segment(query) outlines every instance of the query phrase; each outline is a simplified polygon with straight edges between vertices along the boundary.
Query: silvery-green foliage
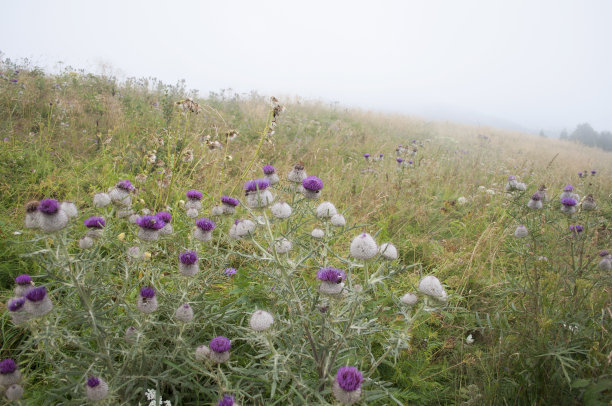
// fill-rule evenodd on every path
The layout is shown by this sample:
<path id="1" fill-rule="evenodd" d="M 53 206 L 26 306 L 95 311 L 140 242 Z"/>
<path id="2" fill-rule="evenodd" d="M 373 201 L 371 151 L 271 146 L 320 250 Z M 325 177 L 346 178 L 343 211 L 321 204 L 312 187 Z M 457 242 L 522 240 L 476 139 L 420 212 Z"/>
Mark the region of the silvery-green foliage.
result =
<path id="1" fill-rule="evenodd" d="M 388 289 L 394 277 L 412 267 L 378 259 L 360 263 L 349 255 L 349 241 L 358 231 L 351 227 L 338 228 L 317 217 L 316 203 L 290 191 L 281 190 L 291 200 L 292 214 L 287 218 L 274 218 L 267 209 L 241 209 L 241 239 L 230 238 L 229 232 L 237 227 L 233 219 L 226 217 L 220 221 L 209 242 L 201 242 L 190 236 L 193 221 L 183 212 L 173 218 L 174 234 L 160 236 L 155 242 L 138 239 L 139 229 L 125 218 L 109 221 L 104 232 L 88 250 L 80 249 L 75 224 L 53 235 L 38 235 L 32 242 L 31 254 L 46 272 L 36 282 L 46 286 L 55 306 L 49 313 L 34 321 L 28 320 L 19 325 L 32 331 L 22 348 L 45 350 L 24 353 L 23 358 L 45 365 L 49 404 L 83 404 L 86 398 L 85 383 L 88 376 L 103 376 L 108 388 L 107 399 L 113 404 L 135 404 L 143 399 L 143 391 L 154 382 L 160 395 L 176 404 L 206 404 L 214 402 L 222 393 L 231 393 L 243 404 L 264 404 L 280 399 L 287 404 L 331 404 L 334 374 L 340 366 L 353 365 L 363 372 L 366 381 L 360 398 L 367 404 L 402 404 L 393 397 L 394 389 L 378 378 L 377 369 L 381 363 L 394 363 L 401 351 L 409 347 L 411 324 L 422 309 L 418 304 L 409 309 L 398 300 L 394 306 L 384 306 L 379 292 Z M 316 277 L 317 269 L 332 266 L 345 270 L 347 276 L 338 292 L 324 294 Z M 186 278 L 177 266 L 177 254 L 185 249 L 201 252 L 198 272 Z M 212 338 L 221 335 L 232 341 L 231 349 L 222 361 L 202 354 Z M 139 292 L 144 285 L 154 287 L 157 306 L 153 312 L 143 312 Z M 404 321 L 394 325 L 383 324 L 380 316 L 393 317 L 404 314 Z M 326 229 L 321 239 L 313 239 L 309 232 L 314 226 Z M 266 309 L 265 318 L 253 324 L 252 316 L 257 309 Z M 227 276 L 223 271 L 238 262 L 238 274 Z M 190 303 L 187 317 L 180 311 L 185 303 Z M 127 240 L 116 236 L 128 232 Z M 289 240 L 293 248 L 286 251 Z"/>

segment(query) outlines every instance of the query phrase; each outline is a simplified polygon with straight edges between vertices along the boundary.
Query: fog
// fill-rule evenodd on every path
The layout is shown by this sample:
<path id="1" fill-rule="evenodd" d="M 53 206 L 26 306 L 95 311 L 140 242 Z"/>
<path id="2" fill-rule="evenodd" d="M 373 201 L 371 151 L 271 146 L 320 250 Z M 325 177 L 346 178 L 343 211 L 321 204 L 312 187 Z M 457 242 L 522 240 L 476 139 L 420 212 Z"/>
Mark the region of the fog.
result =
<path id="1" fill-rule="evenodd" d="M 3 1 L 0 19 L 0 50 L 10 59 L 28 58 L 52 71 L 58 61 L 95 72 L 101 64 L 111 65 L 121 76 L 156 77 L 171 84 L 183 78 L 203 95 L 221 89 L 268 94 L 291 94 L 369 109 L 398 112 L 531 130 L 572 130 L 578 124 L 586 121 L 598 130 L 612 130 L 612 23 L 612 1 L 497 1 L 493 0 L 471 1 L 222 1 L 165 2 L 157 1 Z"/>

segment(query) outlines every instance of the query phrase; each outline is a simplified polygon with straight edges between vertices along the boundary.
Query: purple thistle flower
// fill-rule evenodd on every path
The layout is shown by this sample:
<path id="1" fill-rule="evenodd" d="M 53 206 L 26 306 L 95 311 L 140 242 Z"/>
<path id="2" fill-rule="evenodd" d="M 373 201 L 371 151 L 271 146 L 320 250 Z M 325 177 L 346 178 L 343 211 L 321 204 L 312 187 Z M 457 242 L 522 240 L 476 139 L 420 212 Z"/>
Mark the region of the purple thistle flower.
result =
<path id="1" fill-rule="evenodd" d="M 566 192 L 570 192 L 574 190 L 574 187 L 571 185 L 569 184 L 565 186 L 563 190 Z"/>
<path id="2" fill-rule="evenodd" d="M 567 207 L 572 207 L 577 205 L 577 203 L 576 199 L 572 198 L 565 198 L 561 199 L 561 201 L 562 204 Z"/>
<path id="3" fill-rule="evenodd" d="M 537 192 L 535 193 L 531 196 L 531 200 L 538 201 L 540 201 L 542 199 L 541 195 Z"/>
<path id="4" fill-rule="evenodd" d="M 400 157 L 397 157 L 396 160 L 398 164 L 402 164 L 400 163 L 404 162 L 404 159 Z"/>
<path id="5" fill-rule="evenodd" d="M 315 176 L 307 176 L 302 182 L 302 186 L 306 189 L 312 191 L 318 191 L 322 189 L 323 187 L 323 181 L 317 177 Z"/>
<path id="6" fill-rule="evenodd" d="M 269 187 L 270 183 L 267 179 L 259 178 L 260 179 L 251 180 L 247 181 L 243 187 L 243 188 L 247 193 L 250 192 L 254 192 L 258 190 L 262 191 Z"/>
<path id="7" fill-rule="evenodd" d="M 412 160 L 409 160 L 408 162 L 411 166 L 414 162 Z"/>
<path id="8" fill-rule="evenodd" d="M 231 276 L 235 275 L 237 272 L 238 271 L 234 268 L 229 267 L 231 268 L 225 268 L 224 272 L 226 275 Z"/>
<path id="9" fill-rule="evenodd" d="M 370 156 L 370 154 L 368 153 L 364 153 L 363 156 L 364 158 L 368 159 Z"/>
<path id="10" fill-rule="evenodd" d="M 346 391 L 352 392 L 360 388 L 363 381 L 363 377 L 361 372 L 357 368 L 353 367 L 346 366 L 340 368 L 337 373 L 336 379 L 340 387 Z"/>
<path id="11" fill-rule="evenodd" d="M 186 193 L 186 197 L 189 199 L 196 200 L 201 200 L 203 196 L 202 192 L 201 192 L 197 190 L 190 190 Z"/>
<path id="12" fill-rule="evenodd" d="M 93 216 L 88 218 L 84 221 L 85 226 L 89 228 L 94 228 L 101 229 L 105 227 L 105 219 L 102 217 L 97 216 Z"/>
<path id="13" fill-rule="evenodd" d="M 145 215 L 137 218 L 137 225 L 143 229 L 156 230 L 160 230 L 166 225 L 164 221 L 153 215 Z"/>
<path id="14" fill-rule="evenodd" d="M 578 172 L 578 176 L 581 177 L 583 176 L 583 172 Z"/>
<path id="15" fill-rule="evenodd" d="M 25 296 L 29 301 L 33 302 L 37 302 L 41 301 L 46 297 L 47 293 L 46 289 L 43 285 L 39 287 L 33 288 L 27 292 Z"/>
<path id="16" fill-rule="evenodd" d="M 156 213 L 156 217 L 161 220 L 165 223 L 170 223 L 172 219 L 172 215 L 170 213 L 163 211 L 161 212 Z"/>
<path id="17" fill-rule="evenodd" d="M 584 226 L 580 225 L 570 225 L 570 231 L 574 232 L 579 233 L 584 231 Z"/>
<path id="18" fill-rule="evenodd" d="M 87 386 L 89 386 L 91 388 L 97 387 L 100 383 L 100 379 L 94 376 L 90 376 L 87 381 Z"/>
<path id="19" fill-rule="evenodd" d="M 595 170 L 591 170 L 591 174 L 592 176 L 596 175 L 597 171 Z"/>
<path id="20" fill-rule="evenodd" d="M 508 178 L 508 181 L 512 181 L 517 179 L 516 176 L 512 175 L 511 174 Z"/>
<path id="21" fill-rule="evenodd" d="M 50 215 L 56 214 L 59 210 L 59 204 L 57 200 L 46 198 L 48 199 L 44 199 L 39 203 L 38 208 L 38 210 L 43 213 Z"/>
<path id="22" fill-rule="evenodd" d="M 119 181 L 115 186 L 120 189 L 130 192 L 134 190 L 135 190 L 135 188 L 130 181 L 131 180 L 126 179 L 125 180 Z"/>
<path id="23" fill-rule="evenodd" d="M 196 226 L 202 230 L 203 231 L 211 231 L 215 229 L 216 225 L 214 221 L 208 218 L 198 218 L 196 221 Z"/>
<path id="24" fill-rule="evenodd" d="M 214 351 L 218 353 L 220 353 L 228 351 L 231 347 L 231 341 L 227 338 L 223 336 L 219 336 L 214 338 L 210 341 L 209 348 Z"/>
<path id="25" fill-rule="evenodd" d="M 31 275 L 23 274 L 21 275 L 20 275 L 15 278 L 15 282 L 19 285 L 30 285 L 32 282 L 32 278 L 29 276 Z"/>
<path id="26" fill-rule="evenodd" d="M 17 370 L 17 366 L 16 362 L 12 359 L 11 358 L 7 358 L 0 362 L 0 373 L 3 374 L 11 374 Z"/>
<path id="27" fill-rule="evenodd" d="M 266 175 L 270 175 L 275 173 L 276 171 L 275 167 L 271 165 L 268 164 L 263 167 L 263 173 Z"/>
<path id="28" fill-rule="evenodd" d="M 239 204 L 239 201 L 236 199 L 229 196 L 222 196 L 221 198 L 221 202 L 224 204 L 229 205 L 235 207 Z"/>
<path id="29" fill-rule="evenodd" d="M 379 157 L 382 158 L 384 157 L 384 154 L 380 153 L 382 154 L 379 154 Z"/>
<path id="30" fill-rule="evenodd" d="M 195 264 L 198 260 L 198 257 L 196 251 L 192 251 L 188 250 L 179 254 L 179 260 L 182 264 L 187 265 L 191 265 Z"/>
<path id="31" fill-rule="evenodd" d="M 603 250 L 599 252 L 599 256 L 604 257 L 608 256 L 609 254 L 610 253 L 606 250 Z"/>
<path id="32" fill-rule="evenodd" d="M 331 267 L 326 267 L 320 269 L 317 273 L 317 278 L 321 281 L 325 281 L 337 283 L 341 282 L 346 278 L 346 274 L 342 270 Z"/>
<path id="33" fill-rule="evenodd" d="M 155 290 L 154 288 L 149 286 L 150 287 L 145 287 L 141 288 L 140 292 L 140 296 L 143 298 L 150 299 L 156 296 Z"/>
<path id="34" fill-rule="evenodd" d="M 235 399 L 233 396 L 225 395 L 217 405 L 218 406 L 233 406 L 234 404 Z"/>
<path id="35" fill-rule="evenodd" d="M 13 312 L 17 311 L 23 307 L 25 303 L 25 298 L 17 298 L 10 301 L 9 300 L 8 307 L 9 311 Z"/>

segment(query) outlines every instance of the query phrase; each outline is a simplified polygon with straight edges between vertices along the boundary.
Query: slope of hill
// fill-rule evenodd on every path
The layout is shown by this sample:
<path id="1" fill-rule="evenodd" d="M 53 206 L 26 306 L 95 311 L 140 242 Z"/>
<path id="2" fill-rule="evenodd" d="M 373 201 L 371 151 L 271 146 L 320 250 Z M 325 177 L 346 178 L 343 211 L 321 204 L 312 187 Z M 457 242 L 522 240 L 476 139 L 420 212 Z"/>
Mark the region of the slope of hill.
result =
<path id="1" fill-rule="evenodd" d="M 254 93 L 248 97 L 215 95 L 191 101 L 183 84 L 169 86 L 152 79 L 135 79 L 119 84 L 112 78 L 70 71 L 54 76 L 4 62 L 0 82 L 0 226 L 4 238 L 0 242 L 2 301 L 9 301 L 17 274 L 33 274 L 53 292 L 55 310 L 40 324 L 15 327 L 8 312 L 2 314 L 2 358 L 17 359 L 26 378 L 24 399 L 34 404 L 54 403 L 79 404 L 85 397 L 84 378 L 93 373 L 107 375 L 115 405 L 143 401 L 145 388 L 153 388 L 176 404 L 207 404 L 232 391 L 244 404 L 322 404 L 333 401 L 331 389 L 336 367 L 357 363 L 365 375 L 362 401 L 368 404 L 604 404 L 612 393 L 610 319 L 611 274 L 597 253 L 610 248 L 612 154 L 572 143 L 509 131 L 305 103 L 273 102 Z M 178 251 L 194 246 L 190 232 L 194 225 L 184 214 L 185 192 L 193 188 L 204 192 L 202 215 L 208 217 L 223 194 L 242 198 L 245 181 L 263 176 L 262 166 L 274 164 L 283 182 L 273 193 L 298 208 L 295 223 L 270 225 L 270 236 L 290 238 L 296 257 L 266 258 L 276 240 L 232 242 L 226 235 L 233 221 L 218 220 L 216 245 L 198 247 L 212 273 L 184 289 L 167 275 L 173 274 Z M 103 192 L 124 178 L 137 186 L 131 209 L 136 213 L 170 211 L 177 239 L 142 244 L 130 222 L 113 218 L 121 209 L 101 212 L 92 205 L 92 195 Z M 161 299 L 182 300 L 201 290 L 191 304 L 205 307 L 207 314 L 196 328 L 172 327 L 171 313 L 148 317 L 123 320 L 143 283 L 169 287 Z M 48 198 L 75 202 L 81 214 L 60 240 L 23 228 L 26 202 Z M 308 216 L 318 205 L 296 197 L 285 177 L 297 162 L 325 182 L 321 199 L 333 202 L 348 222 L 337 235 L 329 223 Z M 317 268 L 331 265 L 350 269 L 347 286 L 359 283 L 364 292 L 356 309 L 346 314 L 338 310 L 346 304 L 339 299 L 321 302 L 314 286 Z M 283 302 L 258 275 L 280 264 L 298 272 L 315 314 L 306 319 L 302 307 Z M 197 343 L 230 330 L 237 338 L 229 368 L 197 366 L 191 355 Z M 398 260 L 378 265 L 346 259 L 353 238 L 363 232 L 371 233 L 379 243 L 391 241 L 400 253 Z M 408 292 L 416 292 L 424 275 L 436 275 L 448 293 L 448 299 L 433 312 L 427 303 L 411 314 L 398 299 Z M 245 314 L 262 307 L 275 310 L 278 324 L 292 330 L 294 340 L 284 340 L 281 332 L 256 337 L 245 332 Z M 107 220 L 104 240 L 93 254 L 84 254 L 78 243 L 86 216 L 103 213 Z M 314 321 L 321 343 L 353 343 L 328 356 L 313 354 L 298 363 L 292 355 L 313 344 L 308 327 Z M 159 336 L 145 336 L 134 350 L 125 347 L 122 334 L 131 323 L 155 325 Z M 579 196 L 576 214 L 563 214 L 559 196 L 568 183 Z M 137 266 L 120 255 L 134 245 L 147 252 L 150 259 Z M 543 184 L 549 195 L 542 210 L 530 210 L 526 205 Z M 309 235 L 315 226 L 331 236 L 322 252 Z M 72 269 L 74 261 L 88 264 L 71 281 L 56 269 Z M 107 303 L 95 297 L 94 280 L 109 286 Z M 509 176 L 516 176 L 526 189 L 505 193 Z M 397 337 L 391 334 L 406 313 L 413 318 Z M 598 207 L 593 211 L 584 210 L 585 195 L 593 195 Z M 515 228 L 523 223 L 530 232 L 527 238 L 514 238 Z M 235 280 L 217 274 L 229 267 L 239 269 Z M 318 305 L 331 307 L 330 318 L 319 317 Z M 236 216 L 246 218 L 253 213 L 241 206 Z M 93 302 L 106 312 L 98 315 L 91 307 Z M 368 330 L 374 321 L 382 323 L 381 329 Z"/>

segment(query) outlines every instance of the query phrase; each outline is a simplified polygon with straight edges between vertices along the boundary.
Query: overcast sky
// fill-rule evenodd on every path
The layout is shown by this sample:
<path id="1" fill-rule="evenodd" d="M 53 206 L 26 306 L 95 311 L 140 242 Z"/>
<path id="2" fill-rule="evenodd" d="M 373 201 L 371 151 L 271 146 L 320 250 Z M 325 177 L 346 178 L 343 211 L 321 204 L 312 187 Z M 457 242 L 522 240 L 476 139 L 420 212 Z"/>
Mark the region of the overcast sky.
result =
<path id="1" fill-rule="evenodd" d="M 37 64 L 51 68 L 58 61 L 93 71 L 104 62 L 125 76 L 154 76 L 171 83 L 183 78 L 203 95 L 227 87 L 243 93 L 255 90 L 264 94 L 292 94 L 370 109 L 432 115 L 464 116 L 468 119 L 497 118 L 532 129 L 573 129 L 577 123 L 590 122 L 597 130 L 612 129 L 612 0 L 524 0 L 320 1 L 252 1 L 108 1 L 5 0 L 0 2 L 0 51 L 12 59 L 29 57 Z"/>

